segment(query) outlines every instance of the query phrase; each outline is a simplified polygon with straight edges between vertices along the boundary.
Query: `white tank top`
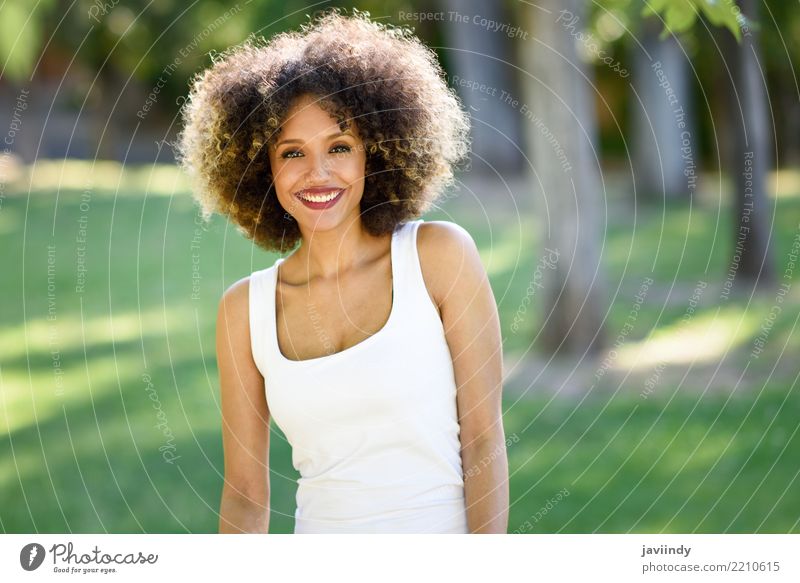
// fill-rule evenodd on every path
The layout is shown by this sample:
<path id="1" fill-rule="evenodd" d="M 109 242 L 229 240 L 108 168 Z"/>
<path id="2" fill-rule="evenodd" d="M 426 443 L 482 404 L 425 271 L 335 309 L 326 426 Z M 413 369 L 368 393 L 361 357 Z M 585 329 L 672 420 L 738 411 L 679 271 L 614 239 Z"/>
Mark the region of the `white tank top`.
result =
<path id="1" fill-rule="evenodd" d="M 393 297 L 390 315 L 383 329 L 355 345 L 337 353 L 301 361 L 289 360 L 280 351 L 277 338 L 275 302 L 279 258 L 273 266 L 253 273 L 250 278 L 249 312 L 253 358 L 263 377 L 270 414 L 290 442 L 294 467 L 299 473 L 294 533 L 468 533 L 467 524 L 453 365 L 441 319 L 426 290 L 415 243 L 421 219 L 398 225 L 391 238 Z"/>

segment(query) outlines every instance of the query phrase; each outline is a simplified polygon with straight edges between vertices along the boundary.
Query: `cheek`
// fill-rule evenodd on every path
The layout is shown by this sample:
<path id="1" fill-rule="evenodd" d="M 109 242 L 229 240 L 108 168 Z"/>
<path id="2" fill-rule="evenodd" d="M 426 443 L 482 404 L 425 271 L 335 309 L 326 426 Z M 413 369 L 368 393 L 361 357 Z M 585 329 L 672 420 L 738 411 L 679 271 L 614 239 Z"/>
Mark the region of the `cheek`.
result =
<path id="1" fill-rule="evenodd" d="M 275 185 L 278 190 L 284 190 L 296 182 L 299 174 L 299 165 L 287 164 L 278 162 L 272 166 L 273 178 Z"/>
<path id="2" fill-rule="evenodd" d="M 366 157 L 362 155 L 360 156 L 352 156 L 347 162 L 346 171 L 349 178 L 350 176 L 351 181 L 356 181 L 364 178 L 366 167 Z"/>
<path id="3" fill-rule="evenodd" d="M 363 177 L 365 168 L 363 160 L 352 159 L 354 160 L 349 161 L 345 168 L 345 171 L 352 180 L 356 180 Z"/>
<path id="4" fill-rule="evenodd" d="M 294 198 L 290 193 L 293 187 L 297 183 L 297 178 L 292 176 L 292 171 L 290 167 L 284 164 L 278 162 L 271 167 L 272 173 L 272 179 L 276 195 L 281 205 L 288 212 L 292 212 L 292 208 L 295 202 Z"/>

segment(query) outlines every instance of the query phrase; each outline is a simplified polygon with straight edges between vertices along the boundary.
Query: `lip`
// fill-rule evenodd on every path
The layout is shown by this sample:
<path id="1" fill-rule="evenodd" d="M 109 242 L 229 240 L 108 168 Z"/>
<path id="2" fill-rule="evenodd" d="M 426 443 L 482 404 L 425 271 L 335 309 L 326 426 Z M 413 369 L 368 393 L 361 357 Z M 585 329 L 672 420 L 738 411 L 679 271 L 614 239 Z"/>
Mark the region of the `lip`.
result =
<path id="1" fill-rule="evenodd" d="M 341 198 L 346 189 L 344 188 L 340 189 L 329 187 L 314 187 L 312 188 L 307 188 L 295 193 L 296 198 L 306 207 L 315 210 L 323 210 L 334 206 Z M 326 202 L 313 202 L 305 199 L 300 196 L 302 193 L 317 194 L 321 194 L 330 193 L 338 190 L 338 193 L 336 197 Z"/>

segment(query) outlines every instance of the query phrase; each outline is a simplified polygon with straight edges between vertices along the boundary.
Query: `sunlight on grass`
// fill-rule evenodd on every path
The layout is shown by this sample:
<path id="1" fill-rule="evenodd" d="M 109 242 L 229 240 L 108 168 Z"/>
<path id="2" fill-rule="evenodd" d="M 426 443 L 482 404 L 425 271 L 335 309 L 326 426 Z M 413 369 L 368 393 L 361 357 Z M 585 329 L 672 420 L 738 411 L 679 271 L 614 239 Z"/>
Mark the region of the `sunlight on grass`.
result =
<path id="1" fill-rule="evenodd" d="M 525 261 L 527 254 L 521 250 L 535 247 L 534 235 L 535 231 L 526 227 L 530 221 L 523 221 L 522 233 L 513 228 L 502 231 L 498 230 L 494 232 L 494 238 L 492 242 L 487 241 L 485 246 L 479 247 L 480 257 L 490 277 L 510 271 L 517 267 L 526 272 L 531 268 L 526 264 L 520 265 L 520 261 Z"/>
<path id="2" fill-rule="evenodd" d="M 190 189 L 188 177 L 174 164 L 124 164 L 111 160 L 40 159 L 33 165 L 20 164 L 17 160 L 5 165 L 7 169 L 1 177 L 13 190 L 68 189 L 83 189 L 90 183 L 96 188 L 113 190 L 119 189 L 144 191 L 154 195 L 169 195 L 179 191 L 184 192 Z M 767 193 L 773 198 L 800 197 L 800 169 L 789 168 L 768 172 Z M 712 172 L 704 173 L 704 183 L 714 198 L 720 188 L 730 189 L 729 177 Z M 613 182 L 615 174 L 607 169 L 608 181 Z"/>
<path id="3" fill-rule="evenodd" d="M 165 310 L 156 308 L 139 313 L 131 311 L 115 315 L 113 319 L 113 337 L 111 322 L 107 316 L 97 316 L 81 321 L 78 314 L 60 316 L 56 330 L 63 376 L 56 378 L 51 350 L 52 323 L 43 318 L 31 320 L 25 325 L 7 327 L 0 335 L 0 350 L 8 360 L 17 358 L 21 363 L 13 366 L 5 366 L 2 372 L 2 403 L 4 411 L 0 418 L 0 434 L 8 433 L 52 415 L 64 404 L 90 399 L 83 350 L 84 342 L 89 356 L 89 371 L 93 392 L 95 397 L 116 386 L 118 370 L 121 379 L 137 379 L 141 370 L 141 354 L 140 350 L 120 349 L 119 345 L 145 337 L 164 337 L 168 323 L 181 322 L 171 327 L 172 333 L 176 338 L 183 332 L 192 334 L 194 330 L 194 315 L 187 307 L 176 307 Z M 95 354 L 98 347 L 110 347 L 117 346 L 116 359 Z M 27 328 L 27 346 L 20 340 L 25 337 L 23 327 Z M 175 350 L 175 355 L 181 351 L 179 345 Z M 31 373 L 23 360 L 31 366 Z"/>
<path id="4" fill-rule="evenodd" d="M 113 318 L 108 315 L 104 315 L 81 319 L 78 312 L 72 314 L 59 316 L 56 325 L 45 317 L 31 319 L 16 326 L 6 326 L 0 333 L 0 350 L 6 358 L 19 358 L 26 354 L 50 353 L 51 347 L 50 339 L 51 333 L 57 333 L 58 344 L 62 347 L 68 346 L 82 348 L 85 342 L 87 350 L 95 346 L 111 343 L 112 339 L 117 342 L 125 342 L 151 335 L 162 336 L 168 321 L 194 322 L 194 312 L 183 305 L 165 309 L 159 307 L 139 312 L 133 311 L 113 314 Z M 27 337 L 27 344 L 21 340 Z"/>
<path id="5" fill-rule="evenodd" d="M 117 190 L 134 192 L 139 197 L 144 191 L 149 195 L 171 195 L 175 193 L 189 191 L 190 187 L 188 177 L 174 164 L 124 165 L 115 161 L 40 159 L 35 164 L 22 167 L 9 185 L 11 190 L 21 191 L 36 190 L 81 190 L 88 187 L 103 190 Z"/>
<path id="6" fill-rule="evenodd" d="M 732 455 L 735 451 L 735 442 L 733 434 L 720 429 L 709 434 L 703 439 L 706 428 L 700 427 L 690 424 L 688 434 L 684 439 L 684 443 L 678 445 L 674 443 L 658 463 L 659 469 L 669 476 L 682 472 L 687 473 L 694 471 L 706 471 L 715 463 L 724 457 Z M 673 434 L 666 434 L 661 437 L 663 444 L 673 438 Z M 698 448 L 686 446 L 693 444 L 699 444 Z M 657 456 L 649 459 L 654 460 Z"/>
<path id="7" fill-rule="evenodd" d="M 621 347 L 618 352 L 617 365 L 623 368 L 637 369 L 650 368 L 659 363 L 683 363 L 715 361 L 731 350 L 748 341 L 760 327 L 763 316 L 760 311 L 754 309 L 746 310 L 738 306 L 731 306 L 720 310 L 698 315 L 687 321 L 680 320 L 674 324 L 662 326 L 641 342 L 632 342 Z"/>
<path id="8" fill-rule="evenodd" d="M 765 194 L 770 198 L 775 199 L 800 197 L 800 168 L 785 168 L 774 170 L 767 173 Z M 702 189 L 702 197 L 710 202 L 718 199 L 720 191 L 725 192 L 731 192 L 735 189 L 729 173 L 720 174 L 710 171 L 702 174 Z"/>
<path id="9" fill-rule="evenodd" d="M 781 169 L 781 170 L 769 172 L 767 182 L 767 192 L 773 196 L 779 198 L 800 196 L 800 169 Z"/>
<path id="10" fill-rule="evenodd" d="M 118 390 L 117 379 L 124 385 L 137 382 L 142 368 L 140 357 L 133 353 L 125 354 L 118 354 L 114 357 L 92 357 L 87 367 L 84 361 L 77 366 L 65 369 L 57 382 L 53 369 L 46 367 L 37 367 L 29 373 L 25 370 L 10 371 L 4 368 L 0 390 L 3 396 L 0 404 L 4 411 L 0 415 L 0 435 L 5 435 L 35 423 L 41 424 L 45 421 L 60 413 L 62 406 L 89 401 Z M 87 371 L 91 382 L 87 382 Z"/>

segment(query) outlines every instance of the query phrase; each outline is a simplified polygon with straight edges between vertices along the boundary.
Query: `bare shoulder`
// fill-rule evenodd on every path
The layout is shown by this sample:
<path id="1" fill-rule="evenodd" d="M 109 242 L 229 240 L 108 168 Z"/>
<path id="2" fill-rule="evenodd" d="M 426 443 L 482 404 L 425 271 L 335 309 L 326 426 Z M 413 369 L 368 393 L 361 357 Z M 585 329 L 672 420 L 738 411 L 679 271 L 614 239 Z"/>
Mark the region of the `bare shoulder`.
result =
<path id="1" fill-rule="evenodd" d="M 481 280 L 486 276 L 477 247 L 471 235 L 464 227 L 450 221 L 426 221 L 420 224 L 417 239 L 418 252 L 425 282 L 429 292 L 436 305 L 441 309 L 443 303 L 454 287 L 465 282 Z"/>
<path id="2" fill-rule="evenodd" d="M 252 380 L 253 386 L 257 389 L 259 385 L 257 372 L 251 348 L 251 342 L 249 305 L 250 275 L 237 281 L 226 289 L 219 302 L 216 326 L 216 348 L 221 377 L 226 380 L 222 386 L 236 387 L 248 379 Z"/>
<path id="3" fill-rule="evenodd" d="M 228 287 L 223 294 L 219 303 L 220 312 L 226 312 L 230 318 L 230 313 L 240 314 L 249 310 L 249 298 L 250 276 L 247 276 L 240 279 Z"/>
<path id="4" fill-rule="evenodd" d="M 223 341 L 236 349 L 249 345 L 250 341 L 249 314 L 249 303 L 250 275 L 240 279 L 228 287 L 220 298 L 217 315 L 217 336 L 218 342 Z"/>

